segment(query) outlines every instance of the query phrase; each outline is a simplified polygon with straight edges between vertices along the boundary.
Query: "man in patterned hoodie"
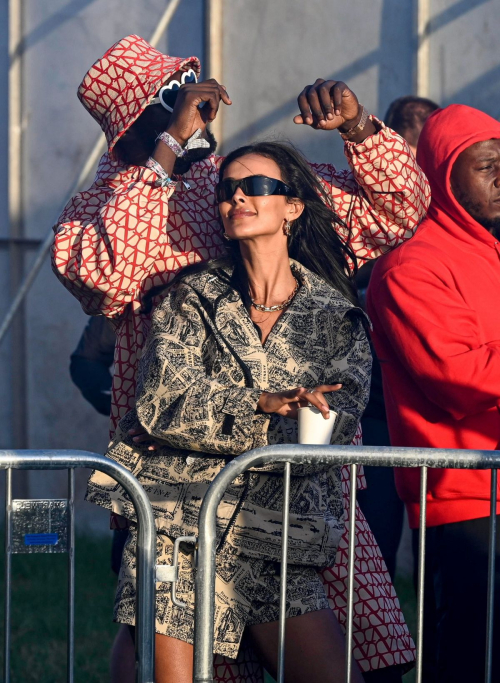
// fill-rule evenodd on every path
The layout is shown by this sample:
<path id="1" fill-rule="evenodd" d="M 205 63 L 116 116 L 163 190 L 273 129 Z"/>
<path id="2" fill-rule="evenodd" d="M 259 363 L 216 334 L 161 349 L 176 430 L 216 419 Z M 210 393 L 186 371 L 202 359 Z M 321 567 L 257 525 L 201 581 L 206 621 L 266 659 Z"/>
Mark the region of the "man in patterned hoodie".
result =
<path id="1" fill-rule="evenodd" d="M 102 157 L 93 186 L 72 198 L 58 221 L 53 249 L 53 268 L 58 278 L 80 301 L 86 314 L 108 316 L 117 330 L 111 419 L 113 427 L 134 405 L 136 365 L 149 327 L 148 317 L 140 310 L 145 293 L 169 281 L 178 269 L 186 264 L 220 255 L 223 247 L 214 190 L 221 158 L 214 155 L 215 143 L 206 126 L 215 118 L 220 101 L 231 104 L 226 90 L 213 80 L 197 83 L 200 67 L 197 57 L 182 59 L 163 55 L 138 36 L 127 36 L 113 46 L 89 69 L 77 93 L 84 106 L 101 126 L 108 140 L 108 152 Z M 370 115 L 344 83 L 319 79 L 301 92 L 296 123 L 322 130 L 339 129 L 346 142 L 345 152 L 352 170 L 339 172 L 329 164 L 312 165 L 332 195 L 336 211 L 350 228 L 343 236 L 362 262 L 378 256 L 410 237 L 426 213 L 430 193 L 427 182 L 404 140 Z M 395 669 L 414 661 L 413 644 L 376 542 L 359 508 L 356 523 L 357 536 L 354 635 L 354 654 L 368 682 L 401 680 Z M 333 609 L 343 626 L 346 618 L 347 543 L 349 519 L 334 568 L 324 570 L 322 577 Z M 214 659 L 216 681 L 262 683 L 262 669 L 245 651 L 236 663 L 218 656 Z M 97 502 L 100 490 L 90 481 L 89 498 Z"/>

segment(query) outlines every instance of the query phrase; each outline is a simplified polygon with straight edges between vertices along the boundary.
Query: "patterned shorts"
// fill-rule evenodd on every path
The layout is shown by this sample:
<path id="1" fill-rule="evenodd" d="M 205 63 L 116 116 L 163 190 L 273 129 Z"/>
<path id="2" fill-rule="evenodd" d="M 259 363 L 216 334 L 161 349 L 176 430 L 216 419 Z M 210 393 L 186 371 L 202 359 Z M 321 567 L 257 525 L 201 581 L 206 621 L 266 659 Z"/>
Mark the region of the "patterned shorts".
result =
<path id="1" fill-rule="evenodd" d="M 235 554 L 227 543 L 223 550 L 217 554 L 215 596 L 215 632 L 214 653 L 236 659 L 245 626 L 277 621 L 279 617 L 279 602 L 280 562 L 250 558 Z M 193 553 L 180 551 L 179 556 L 179 580 L 177 584 L 177 596 L 188 606 L 182 609 L 172 604 L 170 591 L 171 583 L 156 583 L 156 632 L 193 644 L 194 634 L 194 580 Z M 310 566 L 288 565 L 287 588 L 287 617 L 297 616 L 313 611 L 330 608 L 325 591 L 316 569 Z M 120 623 L 135 625 L 136 571 L 136 528 L 132 527 L 124 549 L 115 601 L 114 620 Z M 167 535 L 157 533 L 157 564 L 172 564 L 173 542 Z"/>

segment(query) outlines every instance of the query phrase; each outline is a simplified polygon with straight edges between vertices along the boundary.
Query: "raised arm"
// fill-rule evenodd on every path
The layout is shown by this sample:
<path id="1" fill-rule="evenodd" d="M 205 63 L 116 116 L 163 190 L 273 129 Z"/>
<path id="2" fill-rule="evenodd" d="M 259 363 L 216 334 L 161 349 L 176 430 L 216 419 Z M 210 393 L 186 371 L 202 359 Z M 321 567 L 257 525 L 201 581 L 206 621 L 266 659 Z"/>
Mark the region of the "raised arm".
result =
<path id="1" fill-rule="evenodd" d="M 137 416 L 142 427 L 154 438 L 174 448 L 227 455 L 239 454 L 266 443 L 266 435 L 269 418 L 265 415 L 255 413 L 262 390 L 245 387 L 243 373 L 238 377 L 239 385 L 230 380 L 224 371 L 216 378 L 210 377 L 203 361 L 204 346 L 207 336 L 205 316 L 196 293 L 187 284 L 181 283 L 172 287 L 153 315 L 152 327 L 140 362 L 136 398 Z"/>
<path id="2" fill-rule="evenodd" d="M 170 146 L 159 139 L 149 160 L 145 152 L 145 163 L 152 164 L 152 168 L 134 165 L 126 166 L 113 162 L 107 154 L 102 158 L 94 184 L 89 190 L 79 193 L 69 202 L 54 229 L 56 234 L 52 252 L 53 269 L 60 280 L 81 303 L 85 312 L 92 315 L 100 314 L 113 318 L 119 317 L 130 303 L 135 300 L 143 282 L 154 270 L 157 257 L 164 244 L 168 243 L 167 220 L 169 209 L 169 199 L 174 192 L 175 182 L 170 179 L 180 149 L 198 129 L 204 131 L 207 124 L 215 119 L 220 102 L 231 103 L 224 88 L 212 79 L 206 82 L 182 85 L 166 130 L 178 145 Z M 172 273 L 179 268 L 178 261 L 172 254 Z"/>
<path id="3" fill-rule="evenodd" d="M 351 231 L 344 234 L 360 261 L 378 257 L 412 236 L 417 226 L 425 216 L 430 200 L 430 189 L 426 178 L 417 164 L 408 144 L 398 135 L 373 116 L 367 117 L 355 94 L 342 82 L 318 79 L 314 84 L 306 87 L 298 98 L 300 113 L 294 119 L 296 124 L 308 125 L 317 130 L 332 131 L 338 129 L 345 139 L 345 152 L 351 171 L 338 171 L 332 164 L 312 164 L 314 168 L 331 193 L 337 213 L 346 223 Z"/>

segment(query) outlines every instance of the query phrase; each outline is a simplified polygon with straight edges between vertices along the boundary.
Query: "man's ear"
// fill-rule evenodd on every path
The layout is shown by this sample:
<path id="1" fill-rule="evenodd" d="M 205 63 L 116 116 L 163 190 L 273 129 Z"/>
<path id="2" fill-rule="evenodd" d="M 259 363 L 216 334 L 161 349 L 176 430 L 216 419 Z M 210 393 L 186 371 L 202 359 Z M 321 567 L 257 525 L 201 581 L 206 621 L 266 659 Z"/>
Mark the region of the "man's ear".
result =
<path id="1" fill-rule="evenodd" d="M 287 201 L 287 220 L 293 221 L 299 218 L 304 210 L 305 206 L 301 199 L 293 198 Z"/>

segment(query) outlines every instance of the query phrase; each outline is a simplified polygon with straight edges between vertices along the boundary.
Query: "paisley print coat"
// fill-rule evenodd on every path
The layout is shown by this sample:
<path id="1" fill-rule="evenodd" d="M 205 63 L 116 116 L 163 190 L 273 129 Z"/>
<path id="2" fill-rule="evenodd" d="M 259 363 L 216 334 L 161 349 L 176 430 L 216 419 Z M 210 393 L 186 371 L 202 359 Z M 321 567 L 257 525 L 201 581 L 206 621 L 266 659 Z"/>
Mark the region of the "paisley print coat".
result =
<path id="1" fill-rule="evenodd" d="M 331 443 L 351 444 L 368 399 L 371 365 L 364 313 L 321 279 L 294 261 L 290 262 L 302 284 L 292 304 L 277 321 L 264 345 L 235 285 L 230 268 L 188 275 L 169 289 L 153 315 L 152 327 L 141 357 L 138 377 L 136 408 L 123 419 L 107 454 L 132 470 L 150 496 L 159 529 L 172 536 L 197 533 L 198 508 L 210 482 L 231 457 L 263 445 L 297 441 L 297 422 L 280 416 L 258 413 L 257 404 L 262 391 L 276 392 L 300 386 L 342 383 L 342 390 L 326 395 L 330 407 L 338 413 Z M 304 465 L 292 467 L 289 562 L 323 567 L 333 562 L 343 528 L 343 509 L 339 469 L 326 466 Z M 243 474 L 226 493 L 219 509 L 219 531 L 235 550 L 245 555 L 280 559 L 281 547 L 282 477 L 272 466 Z M 133 510 L 123 491 L 102 474 L 94 473 L 88 499 L 133 519 Z M 138 422 L 163 446 L 153 453 L 133 443 L 126 432 Z"/>

